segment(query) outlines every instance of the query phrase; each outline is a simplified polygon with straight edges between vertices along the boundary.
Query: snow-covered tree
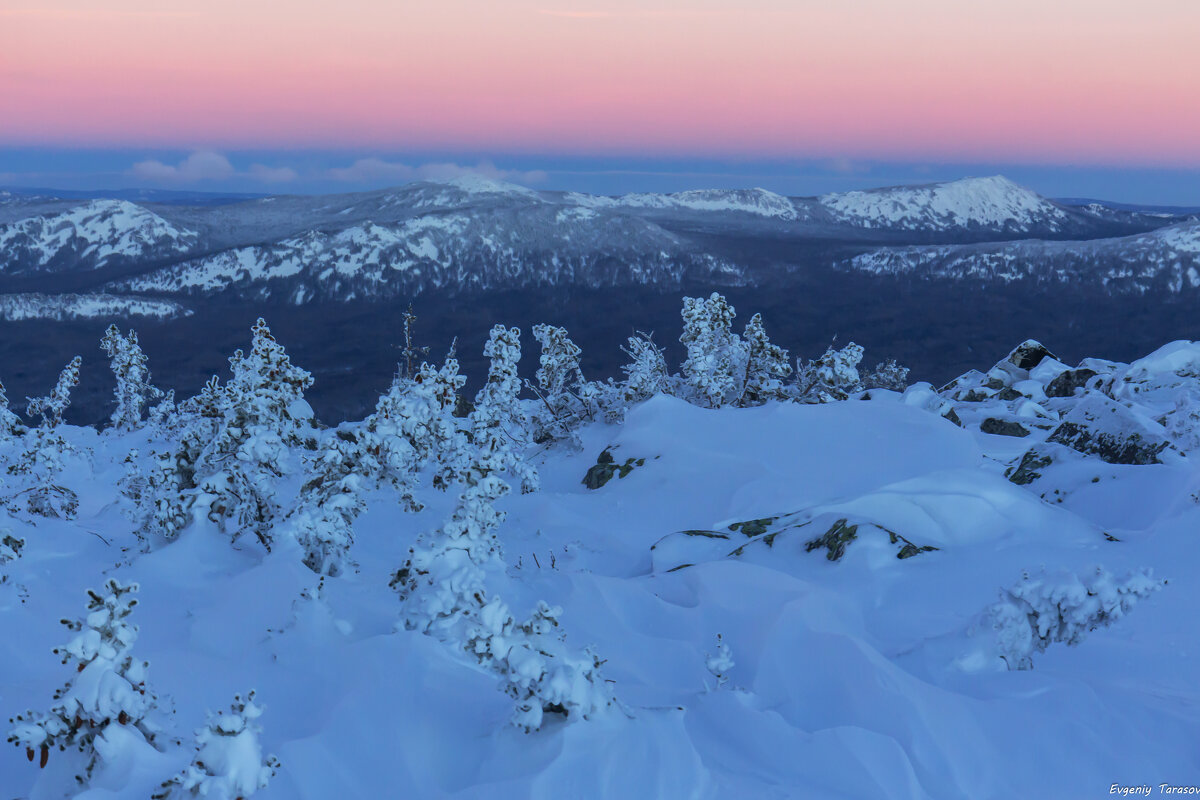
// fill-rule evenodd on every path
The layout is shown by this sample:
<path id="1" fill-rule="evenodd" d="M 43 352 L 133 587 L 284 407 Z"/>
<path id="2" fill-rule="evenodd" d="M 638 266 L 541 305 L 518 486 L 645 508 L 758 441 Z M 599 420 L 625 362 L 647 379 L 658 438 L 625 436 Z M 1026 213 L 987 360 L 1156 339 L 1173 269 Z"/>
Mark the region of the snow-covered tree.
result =
<path id="1" fill-rule="evenodd" d="M 98 764 L 116 759 L 137 742 L 154 745 L 158 729 L 151 720 L 157 699 L 147 685 L 148 662 L 137 660 L 130 653 L 137 636 L 137 627 L 126 621 L 137 602 L 131 595 L 139 589 L 136 584 L 124 585 L 109 579 L 102 594 L 90 590 L 86 618 L 62 623 L 76 634 L 65 647 L 54 649 L 64 665 L 73 666 L 71 680 L 54 694 L 54 703 L 48 712 L 28 711 L 12 719 L 8 741 L 25 750 L 30 760 L 40 755 L 41 766 L 46 766 L 52 749 L 72 753 L 68 768 L 74 770 L 78 783 L 85 788 Z"/>
<path id="2" fill-rule="evenodd" d="M 715 688 L 719 688 L 728 682 L 728 673 L 735 665 L 732 656 L 731 648 L 724 642 L 720 633 L 716 635 L 716 654 L 706 654 L 705 667 L 716 680 Z"/>
<path id="3" fill-rule="evenodd" d="M 0 381 L 0 445 L 8 441 L 24 432 L 24 427 L 19 418 L 10 408 L 4 384 Z"/>
<path id="4" fill-rule="evenodd" d="M 861 383 L 864 389 L 871 389 L 876 388 L 902 392 L 908 387 L 908 380 L 909 368 L 901 366 L 892 358 L 877 364 L 873 370 L 863 375 Z"/>
<path id="5" fill-rule="evenodd" d="M 831 345 L 820 358 L 802 365 L 797 362 L 797 397 L 801 402 L 822 403 L 844 400 L 863 389 L 858 368 L 864 352 L 862 347 L 852 342 L 843 348 L 835 350 Z"/>
<path id="6" fill-rule="evenodd" d="M 746 326 L 742 338 L 747 357 L 741 395 L 738 399 L 738 406 L 757 406 L 773 399 L 781 399 L 784 395 L 784 381 L 792 372 L 788 351 L 770 342 L 764 327 L 761 314 L 755 313 Z"/>
<path id="7" fill-rule="evenodd" d="M 114 428 L 120 431 L 134 430 L 141 425 L 143 413 L 148 402 L 162 397 L 163 393 L 151 385 L 146 356 L 140 347 L 136 332 L 132 330 L 123 336 L 116 325 L 110 325 L 101 342 L 101 347 L 110 358 L 110 365 L 116 380 L 116 407 L 110 419 Z"/>
<path id="8" fill-rule="evenodd" d="M 35 398 L 28 398 L 27 413 L 29 419 L 40 415 L 42 420 L 39 426 L 45 429 L 54 429 L 61 423 L 66 410 L 70 404 L 70 391 L 79 384 L 82 360 L 81 356 L 75 356 L 62 371 L 52 392 L 47 396 Z"/>
<path id="9" fill-rule="evenodd" d="M 986 614 L 995 632 L 998 653 L 1010 670 L 1032 670 L 1034 653 L 1044 652 L 1051 643 L 1078 644 L 1091 631 L 1111 625 L 1123 617 L 1138 603 L 1166 584 L 1165 580 L 1154 579 L 1148 569 L 1132 573 L 1121 580 L 1097 566 L 1091 574 L 1080 577 L 1065 571 L 1048 575 L 1043 572 L 1035 576 L 1025 573 L 1021 581 L 1001 593 L 1001 600 L 987 610 Z"/>
<path id="10" fill-rule="evenodd" d="M 309 479 L 302 489 L 299 502 L 283 525 L 305 550 L 305 564 L 320 574 L 339 575 L 350 566 L 349 551 L 354 539 L 353 523 L 364 508 L 363 493 L 384 483 L 394 488 L 407 511 L 423 507 L 416 494 L 422 477 L 429 472 L 433 487 L 444 490 L 456 480 L 468 463 L 468 441 L 454 413 L 465 378 L 459 374 L 457 360 L 450 355 L 440 370 L 424 362 L 411 378 L 398 373 L 388 392 L 381 397 L 373 414 L 359 426 L 345 425 L 324 440 L 314 456 Z"/>
<path id="11" fill-rule="evenodd" d="M 621 349 L 631 361 L 620 369 L 627 375 L 623 383 L 626 401 L 631 404 L 647 399 L 659 393 L 669 391 L 671 379 L 663 349 L 654 344 L 651 335 L 640 333 L 628 338 L 626 346 Z"/>
<path id="12" fill-rule="evenodd" d="M 576 651 L 569 647 L 558 629 L 561 610 L 540 600 L 527 622 L 518 624 L 503 601 L 493 598 L 472 621 L 465 647 L 480 663 L 498 674 L 501 680 L 501 689 L 516 701 L 511 723 L 527 733 L 541 728 L 546 713 L 559 714 L 571 721 L 588 720 L 614 702 L 610 687 L 600 674 L 601 660 L 589 649 Z"/>
<path id="13" fill-rule="evenodd" d="M 718 408 L 735 401 L 740 395 L 746 372 L 747 351 L 743 342 L 732 330 L 732 322 L 736 315 L 735 309 L 719 294 L 714 292 L 708 299 L 685 297 L 682 313 L 683 331 L 680 341 L 687 348 L 687 358 L 682 366 L 682 375 L 694 402 L 710 408 Z"/>
<path id="14" fill-rule="evenodd" d="M 519 329 L 496 325 L 491 329 L 483 354 L 491 360 L 487 381 L 477 394 L 471 419 L 474 446 L 481 452 L 479 463 L 487 465 L 487 469 L 514 475 L 519 480 L 522 493 L 536 491 L 539 487 L 539 478 L 536 468 L 525 460 L 522 450 L 526 442 L 526 420 L 518 398 L 521 387 L 518 370 L 521 353 Z"/>
<path id="15" fill-rule="evenodd" d="M 178 775 L 164 783 L 162 789 L 152 796 L 152 800 L 184 800 L 188 798 L 203 798 L 207 800 L 243 800 L 266 787 L 280 765 L 275 756 L 263 756 L 260 740 L 261 726 L 257 721 L 264 709 L 253 702 L 255 694 L 252 690 L 244 697 L 236 695 L 229 712 L 210 713 L 206 726 L 195 731 L 196 752 L 190 765 Z"/>
<path id="16" fill-rule="evenodd" d="M 575 438 L 573 430 L 588 412 L 578 391 L 586 384 L 580 366 L 581 349 L 570 339 L 566 329 L 546 324 L 533 326 L 533 335 L 540 345 L 539 368 L 536 373 L 537 385 L 528 384 L 541 401 L 541 406 L 532 416 L 534 441 L 566 440 L 571 441 Z"/>
<path id="17" fill-rule="evenodd" d="M 6 487 L 9 491 L 2 495 L 3 502 L 14 513 L 26 512 L 32 515 L 70 519 L 74 517 L 78 506 L 78 495 L 71 489 L 60 484 L 60 476 L 68 457 L 81 453 L 68 442 L 58 429 L 66 409 L 70 404 L 70 390 L 78 384 L 81 358 L 77 356 L 64 369 L 50 395 L 37 398 L 28 398 L 28 416 L 40 416 L 42 421 L 34 428 L 24 432 L 21 438 L 22 448 L 20 453 L 7 464 L 6 472 L 14 478 Z"/>
<path id="18" fill-rule="evenodd" d="M 251 532 L 268 550 L 272 542 L 272 527 L 284 507 L 277 493 L 282 477 L 295 469 L 294 449 L 316 447 L 311 408 L 302 393 L 312 382 L 311 374 L 294 366 L 261 317 L 252 328 L 252 344 L 249 354 L 239 350 L 230 358 L 232 376 L 225 386 L 214 376 L 198 395 L 179 404 L 166 424 L 176 433 L 169 449 L 157 453 L 137 495 L 133 514 L 143 532 L 171 539 L 198 514 L 210 519 L 236 538 Z"/>

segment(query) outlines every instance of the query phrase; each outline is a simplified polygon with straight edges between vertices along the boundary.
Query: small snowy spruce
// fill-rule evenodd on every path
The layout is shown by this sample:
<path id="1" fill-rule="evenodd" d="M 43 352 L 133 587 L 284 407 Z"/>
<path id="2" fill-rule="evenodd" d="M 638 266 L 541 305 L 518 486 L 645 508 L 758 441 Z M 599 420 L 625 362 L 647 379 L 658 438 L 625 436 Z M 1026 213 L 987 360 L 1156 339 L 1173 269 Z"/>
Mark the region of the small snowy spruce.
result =
<path id="1" fill-rule="evenodd" d="M 474 446 L 482 452 L 482 457 L 494 471 L 511 474 L 518 479 L 522 493 L 536 491 L 540 484 L 536 468 L 525 459 L 522 451 L 526 441 L 526 420 L 518 397 L 522 386 L 517 372 L 521 354 L 519 329 L 495 325 L 490 332 L 483 354 L 490 359 L 487 381 L 477 394 L 471 420 Z"/>
<path id="2" fill-rule="evenodd" d="M 42 420 L 39 426 L 46 429 L 54 429 L 61 423 L 66 410 L 70 406 L 70 391 L 79 384 L 82 360 L 81 356 L 75 356 L 62 371 L 54 388 L 48 396 L 28 399 L 27 412 L 29 419 L 40 415 Z"/>
<path id="3" fill-rule="evenodd" d="M 630 404 L 640 402 L 657 394 L 670 391 L 671 379 L 663 349 L 655 345 L 650 334 L 640 333 L 627 339 L 627 344 L 621 349 L 631 361 L 621 368 L 626 377 L 623 384 L 626 402 Z"/>
<path id="4" fill-rule="evenodd" d="M 40 424 L 22 435 L 23 450 L 7 465 L 6 472 L 15 479 L 9 482 L 3 502 L 13 514 L 23 512 L 36 516 L 74 519 L 78 506 L 78 495 L 71 489 L 60 484 L 59 477 L 69 456 L 81 454 L 67 440 L 59 429 L 66 409 L 70 404 L 70 390 L 78 384 L 81 358 L 77 356 L 63 369 L 51 395 L 28 399 L 27 413 L 31 416 L 41 416 Z"/>
<path id="5" fill-rule="evenodd" d="M 889 359 L 876 365 L 874 369 L 862 376 L 862 385 L 864 389 L 883 389 L 900 392 L 904 391 L 908 385 L 908 375 L 910 371 L 907 367 L 900 366 L 894 359 Z"/>
<path id="6" fill-rule="evenodd" d="M 823 403 L 844 400 L 863 389 L 858 367 L 864 352 L 862 347 L 852 342 L 839 350 L 830 346 L 820 358 L 803 365 L 797 364 L 797 395 L 800 402 Z"/>
<path id="7" fill-rule="evenodd" d="M 116 380 L 115 398 L 116 407 L 110 419 L 113 427 L 119 431 L 131 431 L 140 426 L 147 402 L 161 398 L 164 394 L 152 386 L 146 356 L 139 346 L 137 334 L 132 329 L 124 337 L 115 324 L 107 329 L 100 346 L 109 357 L 111 368 Z"/>
<path id="8" fill-rule="evenodd" d="M 742 337 L 746 351 L 746 364 L 742 392 L 737 404 L 744 407 L 761 405 L 768 401 L 784 397 L 784 381 L 792 372 L 788 351 L 770 342 L 765 330 L 761 314 L 756 313 L 747 324 Z"/>
<path id="9" fill-rule="evenodd" d="M 682 373 L 692 401 L 707 408 L 719 408 L 736 400 L 739 396 L 746 370 L 747 354 L 741 339 L 732 330 L 732 323 L 737 313 L 722 295 L 714 292 L 708 299 L 685 297 L 682 313 L 683 331 L 679 341 L 686 346 L 687 358 L 682 366 Z"/>
<path id="10" fill-rule="evenodd" d="M 0 444 L 7 442 L 24 432 L 24 427 L 19 418 L 10 408 L 4 384 L 0 381 Z"/>
<path id="11" fill-rule="evenodd" d="M 179 438 L 167 452 L 158 453 L 140 494 L 146 499 L 134 510 L 144 531 L 171 539 L 198 514 L 207 517 L 236 539 L 250 532 L 269 550 L 273 540 L 272 527 L 284 508 L 277 491 L 283 477 L 294 469 L 294 449 L 316 446 L 311 409 L 302 394 L 312 383 L 311 374 L 294 366 L 261 317 L 252 328 L 252 344 L 249 354 L 239 350 L 230 358 L 232 377 L 223 387 L 214 375 L 198 396 L 181 404 L 177 411 Z"/>
<path id="12" fill-rule="evenodd" d="M 165 783 L 160 791 L 153 795 L 153 800 L 184 800 L 188 798 L 203 798 L 207 800 L 241 800 L 266 787 L 280 765 L 275 756 L 264 757 L 259 739 L 261 728 L 257 721 L 264 709 L 253 702 L 255 694 L 252 690 L 244 697 L 236 695 L 229 712 L 210 714 L 206 726 L 196 731 L 196 752 L 190 765 L 179 774 Z"/>
<path id="13" fill-rule="evenodd" d="M 715 688 L 719 688 L 728 682 L 728 673 L 735 665 L 732 656 L 731 648 L 724 642 L 721 634 L 716 635 L 716 654 L 706 654 L 705 666 L 709 672 L 716 680 Z"/>
<path id="14" fill-rule="evenodd" d="M 89 590 L 88 614 L 83 620 L 62 622 L 77 635 L 65 646 L 53 651 L 73 668 L 71 680 L 54 694 L 54 703 L 47 713 L 28 711 L 14 718 L 8 741 L 25 750 L 30 760 L 38 756 L 42 767 L 46 767 L 51 749 L 72 753 L 67 768 L 74 769 L 77 782 L 86 787 L 99 763 L 119 761 L 132 747 L 154 745 L 157 729 L 148 719 L 156 707 L 156 697 L 146 686 L 148 662 L 136 660 L 130 652 L 138 630 L 126 620 L 137 602 L 132 596 L 139 586 L 108 580 L 103 594 Z"/>
<path id="15" fill-rule="evenodd" d="M 1048 575 L 1043 572 L 1035 576 L 1025 573 L 1021 581 L 1001 593 L 1001 600 L 985 612 L 995 632 L 997 652 L 1010 670 L 1032 670 L 1034 653 L 1044 652 L 1051 643 L 1058 642 L 1074 645 L 1082 641 L 1088 632 L 1111 625 L 1122 618 L 1138 603 L 1166 584 L 1165 580 L 1154 579 L 1148 569 L 1132 573 L 1119 580 L 1099 566 L 1083 577 L 1063 571 Z"/>
<path id="16" fill-rule="evenodd" d="M 579 392 L 586 384 L 580 366 L 581 349 L 570 339 L 567 331 L 563 328 L 540 323 L 532 328 L 533 335 L 540 345 L 539 368 L 536 374 L 537 384 L 527 384 L 539 398 L 541 406 L 532 416 L 534 442 L 562 440 L 575 445 L 579 444 L 573 430 L 584 418 L 592 416 Z"/>

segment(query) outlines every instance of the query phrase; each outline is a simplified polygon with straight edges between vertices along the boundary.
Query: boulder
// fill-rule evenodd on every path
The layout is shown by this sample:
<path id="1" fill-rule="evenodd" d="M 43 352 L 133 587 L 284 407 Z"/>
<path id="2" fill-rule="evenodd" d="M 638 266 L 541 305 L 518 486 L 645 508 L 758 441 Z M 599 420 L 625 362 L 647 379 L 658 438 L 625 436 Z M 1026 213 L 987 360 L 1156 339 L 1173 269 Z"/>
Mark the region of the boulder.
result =
<path id="1" fill-rule="evenodd" d="M 980 426 L 981 431 L 988 434 L 1015 437 L 1024 437 L 1030 434 L 1029 430 L 1017 422 L 1008 420 L 1004 420 L 994 417 L 989 417 L 982 422 Z"/>
<path id="2" fill-rule="evenodd" d="M 1085 388 L 1088 382 L 1099 373 L 1093 370 L 1083 367 L 1075 369 L 1068 370 L 1061 373 L 1045 386 L 1045 394 L 1049 397 L 1071 397 L 1080 389 Z"/>
<path id="3" fill-rule="evenodd" d="M 1031 339 L 1024 342 L 1011 351 L 1005 360 L 1019 369 L 1027 371 L 1037 366 L 1046 357 L 1058 359 L 1051 352 L 1040 343 Z"/>
<path id="4" fill-rule="evenodd" d="M 1094 393 L 1081 400 L 1067 415 L 1046 441 L 1064 445 L 1080 453 L 1097 456 L 1108 464 L 1145 465 L 1163 463 L 1164 454 L 1179 455 L 1171 445 L 1161 426 L 1140 417 L 1128 408 L 1112 400 Z"/>

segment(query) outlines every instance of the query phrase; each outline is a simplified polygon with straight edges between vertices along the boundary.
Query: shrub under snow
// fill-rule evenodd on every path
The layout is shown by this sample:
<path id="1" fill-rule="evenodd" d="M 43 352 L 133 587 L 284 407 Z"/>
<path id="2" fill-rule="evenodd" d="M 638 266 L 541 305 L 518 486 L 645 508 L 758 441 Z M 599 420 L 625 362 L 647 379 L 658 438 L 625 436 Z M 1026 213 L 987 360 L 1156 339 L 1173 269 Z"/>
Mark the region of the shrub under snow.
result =
<path id="1" fill-rule="evenodd" d="M 1010 670 L 1032 670 L 1034 653 L 1044 652 L 1051 643 L 1079 644 L 1090 631 L 1111 625 L 1123 617 L 1140 601 L 1162 588 L 1166 581 L 1152 578 L 1149 569 L 1132 573 L 1120 581 L 1099 566 L 1090 574 L 1082 577 L 1063 571 L 1052 574 L 1025 575 L 1015 586 L 1001 592 L 1001 601 L 990 607 L 987 614 L 995 631 L 999 654 Z"/>
<path id="2" fill-rule="evenodd" d="M 229 712 L 210 714 L 206 726 L 196 731 L 196 752 L 190 765 L 179 774 L 164 784 L 161 791 L 153 795 L 153 800 L 183 800 L 187 798 L 203 798 L 207 800 L 241 800 L 266 787 L 280 764 L 274 756 L 264 757 L 259 739 L 262 727 L 256 722 L 264 710 L 253 702 L 255 693 L 251 691 L 244 697 L 236 695 Z"/>
<path id="3" fill-rule="evenodd" d="M 148 662 L 136 660 L 130 652 L 137 635 L 137 628 L 125 621 L 138 601 L 131 596 L 138 588 L 136 584 L 123 585 L 115 580 L 107 581 L 104 595 L 89 590 L 88 614 L 83 620 L 62 622 L 77 635 L 65 646 L 54 651 L 65 665 L 74 666 L 71 680 L 54 694 L 54 703 L 47 713 L 28 711 L 14 718 L 8 741 L 25 750 L 31 761 L 39 754 L 41 766 L 46 766 L 52 748 L 79 754 L 72 762 L 78 783 L 85 787 L 99 763 L 117 760 L 133 741 L 154 745 L 157 730 L 147 718 L 155 708 L 156 698 L 146 685 Z"/>

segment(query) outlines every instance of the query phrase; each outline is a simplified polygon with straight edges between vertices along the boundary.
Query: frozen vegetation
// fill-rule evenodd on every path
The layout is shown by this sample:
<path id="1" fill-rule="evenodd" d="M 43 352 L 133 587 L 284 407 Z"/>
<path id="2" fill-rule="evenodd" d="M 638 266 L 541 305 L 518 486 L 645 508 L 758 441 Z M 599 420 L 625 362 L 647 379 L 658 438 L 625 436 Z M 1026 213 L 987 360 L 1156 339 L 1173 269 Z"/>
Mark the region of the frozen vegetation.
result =
<path id="1" fill-rule="evenodd" d="M 630 337 L 620 379 L 586 376 L 568 330 L 493 327 L 484 352 L 491 366 L 480 391 L 467 398 L 453 347 L 444 357 L 414 344 L 411 314 L 398 373 L 367 418 L 326 427 L 304 399 L 312 380 L 260 319 L 228 369 L 191 398 L 160 392 L 134 332 L 110 328 L 96 351 L 70 360 L 46 395 L 19 405 L 0 388 L 0 705 L 12 747 L 0 756 L 5 798 L 464 798 L 897 798 L 1098 797 L 1123 786 L 1200 784 L 1196 530 L 1200 512 L 1193 459 L 1200 455 L 1200 343 L 1174 342 L 1129 365 L 1096 358 L 1066 365 L 1040 343 L 1027 340 L 992 366 L 934 388 L 891 361 L 867 369 L 854 342 L 799 359 L 769 338 L 769 319 L 742 317 L 718 294 L 684 301 L 680 337 L 687 359 L 672 366 L 651 336 Z M 99 430 L 69 425 L 71 391 L 84 369 L 112 370 L 112 422 Z M 521 348 L 535 348 L 537 369 L 520 374 Z"/>

